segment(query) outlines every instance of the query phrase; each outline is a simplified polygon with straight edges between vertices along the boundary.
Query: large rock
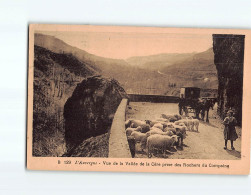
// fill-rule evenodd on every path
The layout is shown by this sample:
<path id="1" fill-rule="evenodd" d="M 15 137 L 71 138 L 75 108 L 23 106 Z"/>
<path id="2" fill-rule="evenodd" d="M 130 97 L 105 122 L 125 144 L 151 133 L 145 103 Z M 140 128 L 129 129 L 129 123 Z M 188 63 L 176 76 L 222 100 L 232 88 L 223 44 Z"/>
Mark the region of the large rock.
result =
<path id="1" fill-rule="evenodd" d="M 80 84 L 78 84 L 74 91 L 72 96 L 68 99 L 64 107 L 65 129 L 65 135 L 67 151 L 69 152 L 72 148 L 78 146 L 83 140 L 93 136 L 101 135 L 107 132 L 112 122 L 113 116 L 122 99 L 123 98 L 127 97 L 126 93 L 116 80 L 102 77 L 100 76 L 95 76 L 84 79 Z"/>
<path id="2" fill-rule="evenodd" d="M 217 68 L 219 85 L 218 86 L 218 112 L 222 118 L 224 118 L 228 109 L 234 109 L 237 120 L 241 125 L 242 113 L 242 105 L 243 83 L 243 73 L 244 51 L 244 45 L 245 35 L 231 35 L 214 34 L 213 37 L 214 62 Z"/>

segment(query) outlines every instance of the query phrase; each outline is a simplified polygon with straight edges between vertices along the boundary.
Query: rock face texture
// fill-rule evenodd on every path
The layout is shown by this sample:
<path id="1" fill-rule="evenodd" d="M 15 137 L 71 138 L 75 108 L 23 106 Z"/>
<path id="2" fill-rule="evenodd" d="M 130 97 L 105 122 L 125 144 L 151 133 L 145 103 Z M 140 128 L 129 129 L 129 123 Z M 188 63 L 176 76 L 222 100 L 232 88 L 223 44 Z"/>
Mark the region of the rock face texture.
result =
<path id="1" fill-rule="evenodd" d="M 245 35 L 234 35 L 218 34 L 214 34 L 213 37 L 214 62 L 218 73 L 218 83 L 219 81 L 218 90 L 218 112 L 222 118 L 225 117 L 226 113 L 228 109 L 232 109 L 235 111 L 235 115 L 239 124 L 241 125 L 242 115 L 242 106 L 243 84 L 243 73 L 244 51 L 244 45 Z"/>
<path id="2" fill-rule="evenodd" d="M 73 148 L 77 146 L 85 139 L 103 134 L 107 132 L 112 122 L 113 116 L 122 99 L 127 98 L 127 94 L 117 81 L 112 79 L 106 78 L 99 76 L 93 76 L 85 79 L 76 87 L 72 95 L 65 104 L 64 108 L 65 130 L 65 137 L 67 150 L 68 152 Z"/>

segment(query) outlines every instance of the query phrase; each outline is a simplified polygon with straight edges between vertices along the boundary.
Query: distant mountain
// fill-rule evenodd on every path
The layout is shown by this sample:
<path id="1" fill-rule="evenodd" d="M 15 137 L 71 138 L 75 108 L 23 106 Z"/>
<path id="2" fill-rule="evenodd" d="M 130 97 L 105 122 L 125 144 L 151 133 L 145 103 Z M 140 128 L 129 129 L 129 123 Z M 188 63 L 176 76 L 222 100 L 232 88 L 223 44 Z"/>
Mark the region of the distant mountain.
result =
<path id="1" fill-rule="evenodd" d="M 138 56 L 129 58 L 125 60 L 119 59 L 113 59 L 96 56 L 78 48 L 69 45 L 59 39 L 52 36 L 40 34 L 35 34 L 35 45 L 48 49 L 48 50 L 58 54 L 65 54 L 74 57 L 78 60 L 89 70 L 93 71 L 94 74 L 100 74 L 104 76 L 111 77 L 119 81 L 122 87 L 129 93 L 154 94 L 167 94 L 175 88 L 178 90 L 181 86 L 187 85 L 200 87 L 203 88 L 217 88 L 218 81 L 217 78 L 216 69 L 213 60 L 213 52 L 212 48 L 204 52 L 198 53 L 189 53 L 179 54 L 175 53 L 169 54 L 163 54 L 147 56 Z M 204 82 L 204 79 L 208 79 L 208 82 Z"/>
<path id="2" fill-rule="evenodd" d="M 154 55 L 146 56 L 139 56 L 131 57 L 125 60 L 129 63 L 129 64 L 135 67 L 137 67 L 152 70 L 159 70 L 166 67 L 173 65 L 175 63 L 180 62 L 190 57 L 195 55 L 197 53 L 165 53 L 163 54 Z"/>
<path id="3" fill-rule="evenodd" d="M 203 52 L 195 54 L 194 55 L 187 58 L 182 61 L 177 62 L 170 66 L 162 68 L 160 71 L 164 74 L 170 75 L 174 75 L 175 79 L 176 77 L 178 82 L 179 80 L 180 85 L 185 86 L 192 86 L 196 87 L 205 88 L 217 89 L 218 85 L 218 82 L 216 66 L 214 64 L 214 56 L 213 49 L 211 48 Z"/>
<path id="4" fill-rule="evenodd" d="M 213 48 L 209 48 L 209 49 L 203 52 L 194 54 L 184 59 L 177 61 L 170 66 L 161 68 L 161 72 L 165 72 L 164 73 L 174 69 L 185 69 L 183 68 L 202 70 L 212 70 L 211 66 L 213 65 L 214 67 L 214 57 Z M 216 70 L 216 68 L 213 69 Z"/>
<path id="5" fill-rule="evenodd" d="M 143 93 L 148 94 L 153 92 L 150 90 L 154 90 L 154 93 L 163 93 L 165 90 L 159 88 L 159 85 L 166 85 L 166 76 L 162 75 L 155 71 L 140 68 L 129 65 L 125 60 L 104 58 L 102 57 L 96 56 L 78 48 L 70 46 L 61 40 L 52 36 L 40 34 L 35 34 L 35 45 L 48 50 L 55 54 L 59 54 L 73 57 L 77 59 L 82 63 L 85 68 L 92 70 L 96 74 L 101 74 L 101 75 L 113 78 L 119 81 L 122 87 L 129 93 Z"/>

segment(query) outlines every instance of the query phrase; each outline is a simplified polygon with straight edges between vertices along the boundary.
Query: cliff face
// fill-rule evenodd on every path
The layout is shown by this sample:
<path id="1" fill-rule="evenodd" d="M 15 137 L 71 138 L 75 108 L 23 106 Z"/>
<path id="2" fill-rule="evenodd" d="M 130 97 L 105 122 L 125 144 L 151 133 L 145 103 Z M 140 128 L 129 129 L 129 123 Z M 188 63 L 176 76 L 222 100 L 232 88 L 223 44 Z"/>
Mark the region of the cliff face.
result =
<path id="1" fill-rule="evenodd" d="M 218 90 L 218 112 L 221 117 L 224 118 L 228 109 L 233 109 L 238 122 L 241 126 L 242 116 L 242 106 L 243 84 L 243 73 L 244 51 L 244 43 L 245 35 L 230 35 L 214 34 L 213 37 L 214 65 L 215 63 L 218 75 L 218 83 L 219 81 Z"/>
<path id="2" fill-rule="evenodd" d="M 41 47 L 34 45 L 34 81 L 33 88 L 34 86 L 33 107 L 33 156 L 60 156 L 65 153 L 64 128 L 63 108 L 66 101 L 69 98 L 79 82 L 84 78 L 96 74 L 87 65 L 79 61 L 78 59 L 71 55 L 65 54 L 58 54 Z"/>

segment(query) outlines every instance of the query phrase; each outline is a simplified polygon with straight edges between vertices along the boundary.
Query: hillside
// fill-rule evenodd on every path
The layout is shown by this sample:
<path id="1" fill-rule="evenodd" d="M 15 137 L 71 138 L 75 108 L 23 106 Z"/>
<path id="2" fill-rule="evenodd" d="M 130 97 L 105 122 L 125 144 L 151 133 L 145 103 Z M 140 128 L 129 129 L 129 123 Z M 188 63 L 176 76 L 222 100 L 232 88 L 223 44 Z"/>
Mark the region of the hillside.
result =
<path id="1" fill-rule="evenodd" d="M 173 65 L 173 64 L 184 60 L 194 55 L 196 53 L 180 53 L 182 54 L 176 53 L 166 53 L 162 54 L 146 56 L 137 56 L 126 59 L 127 62 L 131 65 L 135 67 L 147 69 L 152 70 L 159 70 L 166 67 Z"/>
<path id="2" fill-rule="evenodd" d="M 213 53 L 212 49 L 199 53 L 189 53 L 179 54 L 175 53 L 154 55 L 150 56 L 138 56 L 129 58 L 126 60 L 112 59 L 96 56 L 78 48 L 70 46 L 61 40 L 51 36 L 40 34 L 35 34 L 35 45 L 36 45 L 46 48 L 54 53 L 71 55 L 75 57 L 85 65 L 90 70 L 104 76 L 113 78 L 119 81 L 121 85 L 126 91 L 128 93 L 153 94 L 165 94 L 169 95 L 173 94 L 173 90 L 177 91 L 181 87 L 185 85 L 191 86 L 195 86 L 203 88 L 217 88 L 218 83 L 215 66 L 213 60 Z"/>
<path id="3" fill-rule="evenodd" d="M 68 56 L 72 56 L 76 58 L 84 64 L 88 69 L 93 71 L 104 76 L 113 78 L 119 81 L 122 87 L 129 93 L 157 94 L 161 94 L 165 92 L 165 88 L 168 87 L 167 77 L 158 73 L 158 72 L 147 69 L 140 68 L 130 65 L 124 60 L 113 59 L 105 58 L 93 55 L 85 51 L 69 45 L 64 42 L 63 41 L 52 36 L 40 34 L 35 34 L 35 45 L 45 48 L 55 53 L 60 54 L 67 54 Z"/>
<path id="4" fill-rule="evenodd" d="M 214 56 L 212 48 L 211 48 L 207 50 L 207 51 L 195 54 L 182 61 L 174 63 L 173 65 L 163 68 L 160 70 L 163 74 L 170 75 L 175 75 L 177 85 L 182 86 L 192 86 L 196 87 L 205 88 L 217 89 L 218 85 L 217 73 L 216 68 L 214 64 Z"/>
<path id="5" fill-rule="evenodd" d="M 40 46 L 49 50 L 53 52 L 58 53 L 71 54 L 77 58 L 82 62 L 83 62 L 87 64 L 95 70 L 98 71 L 102 72 L 104 74 L 112 70 L 122 68 L 123 70 L 125 66 L 128 65 L 124 60 L 116 59 L 105 58 L 94 55 L 87 52 L 76 47 L 71 46 L 67 44 L 63 41 L 53 36 L 40 34 L 36 33 L 35 36 L 34 41 L 35 45 Z"/>

